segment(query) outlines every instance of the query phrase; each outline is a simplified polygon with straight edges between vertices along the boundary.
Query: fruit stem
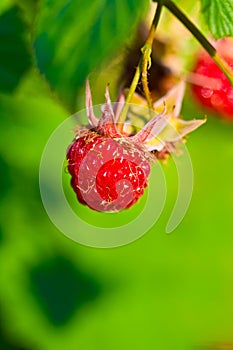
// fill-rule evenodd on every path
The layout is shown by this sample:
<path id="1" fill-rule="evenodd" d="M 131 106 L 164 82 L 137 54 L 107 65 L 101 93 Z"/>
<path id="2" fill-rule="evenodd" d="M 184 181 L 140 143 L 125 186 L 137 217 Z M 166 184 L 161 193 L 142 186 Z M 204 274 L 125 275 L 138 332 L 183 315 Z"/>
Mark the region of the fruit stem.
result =
<path id="1" fill-rule="evenodd" d="M 118 131 L 122 133 L 125 120 L 127 116 L 128 108 L 129 108 L 128 103 L 130 103 L 137 87 L 140 77 L 142 76 L 141 80 L 142 80 L 143 89 L 147 102 L 149 109 L 153 109 L 153 105 L 150 92 L 148 85 L 148 80 L 147 76 L 148 70 L 151 66 L 151 59 L 152 47 L 156 30 L 161 14 L 163 4 L 163 0 L 158 2 L 156 9 L 155 15 L 147 38 L 145 43 L 141 49 L 142 54 L 137 67 L 126 98 L 125 103 L 120 114 L 117 124 Z"/>
<path id="2" fill-rule="evenodd" d="M 232 86 L 233 86 L 233 71 L 232 69 L 223 58 L 221 58 L 214 47 L 206 38 L 200 31 L 189 19 L 179 8 L 173 1 L 169 0 L 162 0 L 164 6 L 183 24 L 193 35 L 212 58 L 214 61 L 224 73 L 229 80 Z M 160 3 L 160 0 L 155 1 L 159 3 Z"/>
<path id="3" fill-rule="evenodd" d="M 142 77 L 141 79 L 143 87 L 143 90 L 147 101 L 148 107 L 151 111 L 153 108 L 153 104 L 148 84 L 148 70 L 150 69 L 151 65 L 151 59 L 152 47 L 155 35 L 155 34 L 161 14 L 163 5 L 163 0 L 159 1 L 161 2 L 158 2 L 155 14 L 150 30 L 149 34 L 145 43 L 141 50 L 142 54 L 143 54 L 142 59 L 141 71 Z"/>
<path id="4" fill-rule="evenodd" d="M 136 68 L 135 74 L 130 86 L 130 88 L 129 90 L 124 104 L 117 122 L 117 129 L 121 134 L 123 131 L 123 129 L 124 123 L 126 119 L 128 111 L 129 108 L 128 103 L 130 103 L 137 86 L 139 79 L 140 79 L 141 71 L 140 66 L 141 68 L 141 58 L 140 61 L 137 67 Z"/>

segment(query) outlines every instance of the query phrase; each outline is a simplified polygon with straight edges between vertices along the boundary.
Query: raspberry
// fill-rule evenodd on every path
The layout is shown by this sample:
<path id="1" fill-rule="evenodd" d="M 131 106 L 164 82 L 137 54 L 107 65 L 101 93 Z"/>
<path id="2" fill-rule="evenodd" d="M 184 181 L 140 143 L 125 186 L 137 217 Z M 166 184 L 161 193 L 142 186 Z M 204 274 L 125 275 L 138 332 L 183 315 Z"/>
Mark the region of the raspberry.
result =
<path id="1" fill-rule="evenodd" d="M 205 52 L 202 52 L 198 55 L 195 67 L 193 71 L 193 81 L 192 90 L 195 97 L 198 102 L 204 107 L 217 113 L 224 118 L 233 120 L 233 89 L 228 79 L 220 69 L 209 55 Z M 229 65 L 233 68 L 233 38 L 225 38 L 217 41 L 216 44 L 216 48 L 221 56 L 222 56 Z"/>
<path id="2" fill-rule="evenodd" d="M 150 172 L 150 165 L 144 154 L 145 151 L 136 144 L 121 143 L 117 140 L 99 135 L 96 131 L 86 130 L 83 136 L 79 137 L 70 147 L 67 154 L 69 172 L 72 176 L 72 186 L 77 195 L 78 200 L 82 203 L 97 211 L 118 211 L 122 209 L 131 207 L 143 194 L 148 183 L 147 179 Z"/>
<path id="3" fill-rule="evenodd" d="M 130 208 L 143 194 L 148 184 L 148 179 L 150 172 L 150 162 L 159 159 L 164 159 L 173 149 L 178 140 L 182 139 L 184 135 L 193 130 L 203 123 L 203 121 L 185 121 L 178 119 L 178 115 L 181 105 L 184 89 L 183 83 L 178 85 L 168 93 L 165 99 L 169 100 L 170 108 L 169 112 L 165 117 L 164 112 L 157 115 L 154 111 L 155 116 L 140 130 L 136 133 L 131 133 L 135 125 L 128 123 L 124 124 L 122 134 L 118 130 L 118 125 L 117 121 L 121 112 L 124 102 L 124 98 L 122 94 L 119 96 L 118 103 L 113 111 L 107 87 L 106 92 L 106 102 L 103 109 L 103 113 L 100 119 L 96 118 L 93 112 L 91 93 L 88 81 L 86 88 L 86 104 L 89 126 L 87 127 L 78 127 L 75 138 L 67 151 L 66 157 L 68 161 L 68 170 L 71 175 L 71 185 L 76 195 L 79 202 L 96 211 L 119 211 L 126 208 Z M 164 99 L 156 102 L 154 106 L 159 109 L 164 108 Z M 177 99 L 177 103 L 175 109 L 173 100 Z M 173 131 L 174 125 L 180 129 Z M 167 126 L 170 119 L 171 125 Z M 135 119 L 135 113 L 132 114 Z M 162 136 L 160 140 L 160 132 Z"/>

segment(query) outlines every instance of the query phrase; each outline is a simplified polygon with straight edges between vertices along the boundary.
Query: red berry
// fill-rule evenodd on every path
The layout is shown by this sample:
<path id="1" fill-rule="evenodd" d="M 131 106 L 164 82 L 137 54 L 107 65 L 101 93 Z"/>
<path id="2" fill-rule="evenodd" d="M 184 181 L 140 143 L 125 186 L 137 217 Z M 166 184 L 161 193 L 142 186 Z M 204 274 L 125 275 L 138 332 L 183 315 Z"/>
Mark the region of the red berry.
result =
<path id="1" fill-rule="evenodd" d="M 69 148 L 67 154 L 69 172 L 72 176 L 71 183 L 79 201 L 98 211 L 118 211 L 122 209 L 131 207 L 143 194 L 148 183 L 147 179 L 150 172 L 150 165 L 145 156 L 145 152 L 139 145 L 103 136 L 92 130 L 85 130 L 83 135 L 73 142 Z"/>
<path id="2" fill-rule="evenodd" d="M 220 69 L 215 63 L 211 57 L 205 52 L 201 52 L 198 57 L 196 63 L 193 73 L 193 81 L 192 90 L 194 95 L 201 105 L 211 110 L 228 119 L 233 119 L 233 89 L 228 79 Z M 233 38 L 225 38 L 217 41 L 216 44 L 216 48 L 219 53 L 233 69 Z"/>

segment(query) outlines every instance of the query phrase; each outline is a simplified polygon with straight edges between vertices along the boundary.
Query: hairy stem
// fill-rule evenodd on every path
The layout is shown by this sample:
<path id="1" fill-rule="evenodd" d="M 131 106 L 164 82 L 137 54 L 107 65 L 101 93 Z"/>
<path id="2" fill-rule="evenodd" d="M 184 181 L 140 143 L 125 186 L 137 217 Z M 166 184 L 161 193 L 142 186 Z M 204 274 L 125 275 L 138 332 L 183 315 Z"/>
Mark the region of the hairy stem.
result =
<path id="1" fill-rule="evenodd" d="M 155 14 L 149 34 L 144 46 L 141 50 L 143 54 L 142 63 L 142 78 L 141 78 L 143 89 L 144 94 L 147 101 L 148 108 L 151 110 L 153 109 L 153 104 L 150 91 L 148 84 L 148 70 L 150 69 L 151 65 L 151 59 L 152 47 L 155 35 L 155 34 L 161 14 L 163 5 L 163 0 L 161 0 L 157 5 L 156 11 Z"/>
<path id="2" fill-rule="evenodd" d="M 126 100 L 119 117 L 117 125 L 118 131 L 121 132 L 123 131 L 123 126 L 126 119 L 129 106 L 128 105 L 131 101 L 134 94 L 140 78 L 142 75 L 142 81 L 143 89 L 147 102 L 149 108 L 152 110 L 153 106 L 149 89 L 148 84 L 147 72 L 151 65 L 151 59 L 152 47 L 156 29 L 161 15 L 162 6 L 163 0 L 158 3 L 155 14 L 149 34 L 145 43 L 141 50 L 142 54 L 138 65 L 136 68 L 135 74 L 130 87 Z"/>

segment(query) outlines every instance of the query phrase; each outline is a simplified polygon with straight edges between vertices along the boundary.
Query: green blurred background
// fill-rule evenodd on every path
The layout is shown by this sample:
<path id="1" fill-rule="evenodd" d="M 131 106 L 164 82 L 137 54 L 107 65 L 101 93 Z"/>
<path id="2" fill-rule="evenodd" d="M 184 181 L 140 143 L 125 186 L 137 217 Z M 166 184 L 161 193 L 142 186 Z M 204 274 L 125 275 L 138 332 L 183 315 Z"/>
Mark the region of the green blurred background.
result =
<path id="1" fill-rule="evenodd" d="M 1 193 L 0 202 L 1 212 L 0 235 L 0 349 L 42 350 L 77 349 L 87 350 L 112 349 L 136 349 L 183 350 L 200 349 L 214 342 L 233 342 L 233 226 L 232 219 L 233 197 L 233 125 L 209 114 L 207 123 L 189 137 L 187 146 L 192 159 L 195 178 L 192 201 L 187 213 L 178 228 L 170 235 L 165 235 L 165 227 L 175 202 L 177 191 L 177 176 L 175 166 L 170 160 L 163 168 L 166 176 L 168 193 L 164 210 L 157 224 L 139 240 L 129 245 L 113 249 L 94 249 L 79 245 L 62 235 L 51 223 L 43 207 L 40 196 L 38 179 L 40 159 L 47 140 L 55 128 L 74 111 L 84 107 L 84 81 L 89 71 L 95 103 L 103 103 L 103 93 L 107 82 L 111 83 L 113 96 L 116 96 L 118 74 L 124 63 L 121 56 L 117 62 L 109 65 L 116 50 L 120 50 L 126 32 L 136 27 L 139 13 L 146 13 L 148 2 L 141 8 L 138 1 L 94 1 L 85 8 L 85 18 L 81 23 L 83 1 L 25 1 L 19 2 L 2 1 L 0 7 L 0 121 L 1 137 L 0 141 Z M 189 118 L 202 118 L 206 113 L 195 105 L 188 88 L 181 113 Z M 76 208 L 83 217 L 89 217 L 99 226 L 103 226 L 107 215 L 94 213 L 78 204 Z M 33 37 L 38 65 L 53 87 L 53 92 L 35 67 L 31 44 Z M 143 201 L 123 216 L 129 218 L 142 209 Z M 109 56 L 108 67 L 99 63 Z M 187 34 L 187 48 L 191 44 Z M 88 36 L 93 29 L 93 37 Z"/>

